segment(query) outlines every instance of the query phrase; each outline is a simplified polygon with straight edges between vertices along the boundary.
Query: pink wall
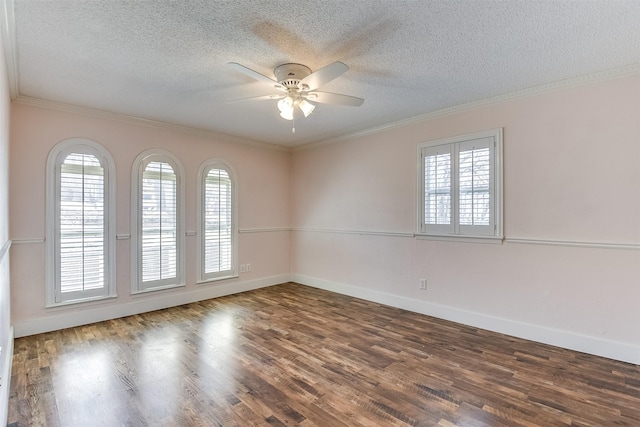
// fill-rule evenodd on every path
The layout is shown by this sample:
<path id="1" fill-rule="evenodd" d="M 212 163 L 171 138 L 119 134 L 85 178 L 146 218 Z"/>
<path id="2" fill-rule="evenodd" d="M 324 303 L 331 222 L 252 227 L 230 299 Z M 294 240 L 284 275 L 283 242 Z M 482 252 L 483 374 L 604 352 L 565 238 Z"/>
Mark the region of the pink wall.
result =
<path id="1" fill-rule="evenodd" d="M 12 120 L 10 170 L 11 180 L 10 208 L 12 247 L 12 311 L 17 336 L 42 329 L 35 321 L 39 319 L 54 324 L 50 319 L 58 319 L 61 326 L 74 322 L 72 315 L 77 314 L 78 323 L 108 316 L 107 309 L 115 316 L 143 309 L 147 310 L 170 304 L 170 300 L 180 302 L 217 295 L 216 287 L 227 293 L 280 282 L 287 278 L 290 270 L 289 255 L 289 210 L 290 152 L 241 143 L 228 137 L 144 125 L 57 111 L 15 103 L 12 107 Z M 87 138 L 102 144 L 112 155 L 116 163 L 117 234 L 121 236 L 130 234 L 131 167 L 137 155 L 148 148 L 162 148 L 177 156 L 183 164 L 186 174 L 186 232 L 193 232 L 196 228 L 196 184 L 198 167 L 208 158 L 223 159 L 235 169 L 238 185 L 239 264 L 252 263 L 252 270 L 235 279 L 208 284 L 196 285 L 195 236 L 186 236 L 186 288 L 135 296 L 130 296 L 130 240 L 117 240 L 117 301 L 94 304 L 81 304 L 65 308 L 45 309 L 44 243 L 45 229 L 45 165 L 49 151 L 58 142 L 71 137 Z M 92 316 L 90 310 L 99 313 Z"/>
<path id="2" fill-rule="evenodd" d="M 640 119 L 640 75 L 550 92 L 466 110 L 343 141 L 297 150 L 292 159 L 292 268 L 294 280 L 520 336 L 640 363 Z M 427 240 L 389 233 L 414 233 L 416 229 L 417 183 L 417 143 L 501 127 L 504 131 L 504 208 L 506 241 L 500 245 Z M 419 278 L 428 279 L 428 291 L 418 290 Z"/>

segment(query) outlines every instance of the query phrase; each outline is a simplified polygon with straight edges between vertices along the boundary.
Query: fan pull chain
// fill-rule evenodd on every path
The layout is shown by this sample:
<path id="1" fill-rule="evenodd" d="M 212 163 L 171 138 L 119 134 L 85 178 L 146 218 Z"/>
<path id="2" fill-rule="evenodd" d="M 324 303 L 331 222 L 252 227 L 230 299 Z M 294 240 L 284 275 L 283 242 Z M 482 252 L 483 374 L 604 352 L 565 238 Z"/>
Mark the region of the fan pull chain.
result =
<path id="1" fill-rule="evenodd" d="M 294 113 L 292 120 L 292 133 L 295 133 L 295 115 Z"/>

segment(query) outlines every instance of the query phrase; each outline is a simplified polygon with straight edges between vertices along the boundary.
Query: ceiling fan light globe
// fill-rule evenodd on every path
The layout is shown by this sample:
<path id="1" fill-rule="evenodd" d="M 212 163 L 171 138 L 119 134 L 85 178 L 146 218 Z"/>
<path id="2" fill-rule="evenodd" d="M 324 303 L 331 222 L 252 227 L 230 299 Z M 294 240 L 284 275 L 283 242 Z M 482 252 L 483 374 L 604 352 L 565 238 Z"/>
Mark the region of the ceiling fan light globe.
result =
<path id="1" fill-rule="evenodd" d="M 289 110 L 291 111 L 281 111 L 280 116 L 285 119 L 288 120 L 293 120 L 293 109 Z"/>
<path id="2" fill-rule="evenodd" d="M 288 96 L 278 101 L 277 105 L 280 112 L 281 117 L 287 120 L 293 120 L 293 115 L 295 103 L 292 97 Z"/>
<path id="3" fill-rule="evenodd" d="M 315 107 L 314 105 L 310 103 L 303 99 L 299 104 L 300 109 L 303 113 L 305 117 L 307 117 L 314 111 Z"/>
<path id="4" fill-rule="evenodd" d="M 294 101 L 292 97 L 288 96 L 285 96 L 287 97 L 281 99 L 277 104 L 278 108 L 281 112 L 292 112 L 294 107 Z"/>

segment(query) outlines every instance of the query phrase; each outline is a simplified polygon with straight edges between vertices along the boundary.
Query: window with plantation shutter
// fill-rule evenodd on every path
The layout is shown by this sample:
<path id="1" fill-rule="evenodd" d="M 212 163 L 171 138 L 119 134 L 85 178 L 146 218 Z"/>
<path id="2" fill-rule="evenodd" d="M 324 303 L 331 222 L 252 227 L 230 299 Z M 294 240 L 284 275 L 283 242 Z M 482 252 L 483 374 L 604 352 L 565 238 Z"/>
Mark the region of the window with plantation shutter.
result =
<path id="1" fill-rule="evenodd" d="M 181 169 L 177 160 L 167 153 L 156 150 L 140 155 L 134 164 L 133 197 L 132 206 L 135 206 L 132 222 L 135 226 L 132 235 L 132 251 L 135 255 L 133 273 L 134 292 L 139 292 L 183 285 L 183 240 L 181 189 Z"/>
<path id="2" fill-rule="evenodd" d="M 235 188 L 232 171 L 229 167 L 217 160 L 210 160 L 201 167 L 199 175 L 198 240 L 199 281 L 207 281 L 235 276 L 236 243 L 235 210 Z"/>
<path id="3" fill-rule="evenodd" d="M 47 251 L 48 277 L 47 306 L 98 299 L 115 295 L 114 276 L 115 267 L 113 253 L 114 247 L 113 214 L 114 216 L 113 162 L 109 154 L 95 142 L 78 139 L 71 139 L 58 144 L 50 153 L 47 165 L 48 184 L 47 189 Z"/>
<path id="4" fill-rule="evenodd" d="M 424 235 L 447 236 L 483 237 L 502 238 L 502 131 L 499 129 L 480 133 L 420 144 L 419 149 L 421 170 L 419 186 L 420 190 L 419 201 L 420 210 L 419 219 L 419 233 Z"/>

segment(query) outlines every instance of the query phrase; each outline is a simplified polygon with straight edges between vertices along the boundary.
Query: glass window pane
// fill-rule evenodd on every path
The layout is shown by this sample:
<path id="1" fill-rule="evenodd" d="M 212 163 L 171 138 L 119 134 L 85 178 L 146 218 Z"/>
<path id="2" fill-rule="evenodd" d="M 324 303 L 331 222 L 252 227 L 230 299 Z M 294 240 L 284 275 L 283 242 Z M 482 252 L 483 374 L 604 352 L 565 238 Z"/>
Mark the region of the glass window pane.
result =
<path id="1" fill-rule="evenodd" d="M 60 292 L 65 293 L 104 288 L 105 284 L 105 240 L 104 171 L 98 159 L 94 155 L 73 153 L 66 157 L 60 167 L 59 208 L 59 258 Z"/>
<path id="2" fill-rule="evenodd" d="M 425 224 L 435 225 L 438 224 L 451 224 L 451 155 L 447 153 L 428 156 L 424 158 L 425 166 L 425 196 L 424 211 Z"/>
<path id="3" fill-rule="evenodd" d="M 141 244 L 142 282 L 161 280 L 177 277 L 177 190 L 176 175 L 173 169 L 167 162 L 149 162 L 142 175 L 141 228 Z"/>
<path id="4" fill-rule="evenodd" d="M 460 152 L 459 159 L 459 220 L 461 225 L 489 225 L 491 220 L 490 203 L 490 149 L 486 147 L 479 149 L 473 149 Z"/>
<path id="5" fill-rule="evenodd" d="M 225 169 L 212 169 L 206 174 L 204 185 L 204 210 L 203 215 L 204 243 L 204 273 L 214 273 L 231 270 L 232 265 L 232 187 L 230 177 Z"/>

